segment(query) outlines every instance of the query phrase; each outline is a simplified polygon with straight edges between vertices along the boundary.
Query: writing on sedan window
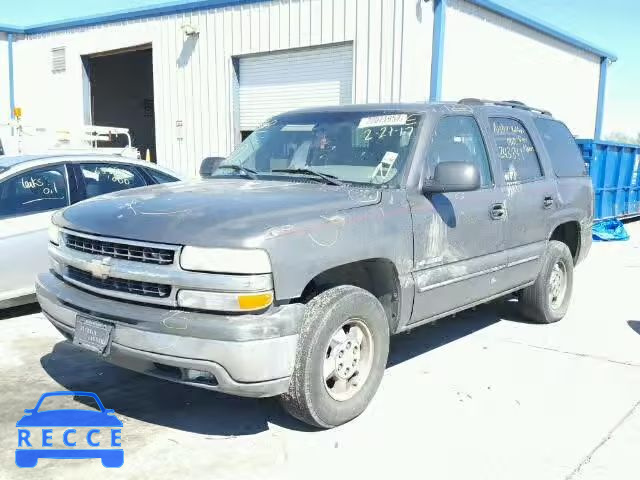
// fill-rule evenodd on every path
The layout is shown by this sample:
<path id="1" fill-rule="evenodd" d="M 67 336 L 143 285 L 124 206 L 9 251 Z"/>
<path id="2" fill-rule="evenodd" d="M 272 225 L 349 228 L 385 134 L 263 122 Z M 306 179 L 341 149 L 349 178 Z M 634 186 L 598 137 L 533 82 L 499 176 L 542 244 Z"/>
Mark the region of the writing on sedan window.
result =
<path id="1" fill-rule="evenodd" d="M 21 185 L 24 190 L 39 190 L 42 195 L 49 196 L 54 195 L 58 193 L 57 187 L 55 183 L 51 183 L 50 185 L 46 185 L 44 180 L 41 178 L 37 178 L 30 177 L 26 178 L 21 178 Z"/>
<path id="2" fill-rule="evenodd" d="M 131 184 L 131 177 L 121 177 L 113 176 L 111 179 L 113 183 L 118 183 L 116 184 L 130 186 Z"/>

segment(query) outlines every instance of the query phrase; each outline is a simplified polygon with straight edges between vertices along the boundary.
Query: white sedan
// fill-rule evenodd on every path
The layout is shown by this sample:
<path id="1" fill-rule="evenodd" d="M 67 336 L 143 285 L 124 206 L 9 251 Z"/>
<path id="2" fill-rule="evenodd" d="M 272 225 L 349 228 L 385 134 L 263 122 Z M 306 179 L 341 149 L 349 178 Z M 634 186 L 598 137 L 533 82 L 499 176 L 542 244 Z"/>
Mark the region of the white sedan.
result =
<path id="1" fill-rule="evenodd" d="M 53 213 L 61 208 L 95 196 L 125 189 L 176 181 L 180 178 L 169 170 L 153 164 L 113 155 L 88 154 L 76 155 L 27 155 L 11 157 L 0 156 L 0 309 L 7 308 L 35 301 L 34 281 L 37 274 L 48 269 L 48 229 Z"/>

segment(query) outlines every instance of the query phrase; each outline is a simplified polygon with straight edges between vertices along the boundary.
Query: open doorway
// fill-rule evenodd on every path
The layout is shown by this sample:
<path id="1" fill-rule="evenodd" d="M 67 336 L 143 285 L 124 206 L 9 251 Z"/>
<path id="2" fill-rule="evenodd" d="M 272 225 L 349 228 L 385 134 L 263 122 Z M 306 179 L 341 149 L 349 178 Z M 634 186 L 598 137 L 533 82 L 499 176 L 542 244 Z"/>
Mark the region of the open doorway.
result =
<path id="1" fill-rule="evenodd" d="M 94 125 L 121 127 L 129 128 L 133 146 L 139 149 L 141 155 L 144 159 L 148 149 L 153 162 L 157 162 L 155 136 L 152 52 L 151 45 L 143 45 L 124 50 L 106 52 L 85 56 L 83 60 L 89 85 L 85 97 L 88 102 L 87 120 Z"/>

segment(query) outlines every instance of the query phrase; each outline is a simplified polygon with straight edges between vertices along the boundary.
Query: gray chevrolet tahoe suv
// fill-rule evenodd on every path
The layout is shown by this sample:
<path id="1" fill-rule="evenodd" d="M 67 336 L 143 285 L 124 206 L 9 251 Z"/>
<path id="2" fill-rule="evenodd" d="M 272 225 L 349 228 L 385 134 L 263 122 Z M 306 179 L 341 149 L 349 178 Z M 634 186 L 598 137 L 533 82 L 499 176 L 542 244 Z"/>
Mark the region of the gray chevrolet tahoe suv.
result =
<path id="1" fill-rule="evenodd" d="M 54 217 L 50 233 L 51 271 L 38 277 L 37 295 L 45 315 L 68 339 L 118 365 L 164 379 L 238 395 L 258 397 L 279 395 L 286 410 L 305 422 L 328 429 L 359 416 L 373 397 L 385 372 L 390 336 L 507 294 L 516 293 L 524 315 L 540 323 L 559 321 L 568 309 L 575 265 L 586 256 L 591 244 L 593 190 L 570 130 L 547 113 L 516 102 L 492 102 L 469 99 L 454 103 L 366 105 L 295 111 L 274 117 L 259 127 L 227 158 L 214 163 L 210 178 L 107 195 L 67 208 Z"/>

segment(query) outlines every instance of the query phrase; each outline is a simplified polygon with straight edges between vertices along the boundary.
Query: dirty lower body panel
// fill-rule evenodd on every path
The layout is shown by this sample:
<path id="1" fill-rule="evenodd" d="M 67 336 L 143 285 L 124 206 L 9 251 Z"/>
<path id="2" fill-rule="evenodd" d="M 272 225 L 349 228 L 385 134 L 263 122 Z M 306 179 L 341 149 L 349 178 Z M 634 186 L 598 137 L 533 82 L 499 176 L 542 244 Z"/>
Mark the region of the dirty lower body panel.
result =
<path id="1" fill-rule="evenodd" d="M 277 395 L 286 391 L 294 365 L 298 338 L 298 329 L 304 313 L 304 305 L 294 304 L 273 308 L 261 315 L 226 316 L 161 308 L 111 300 L 84 291 L 66 283 L 51 273 L 39 275 L 36 288 L 38 300 L 47 318 L 68 340 L 99 355 L 119 366 L 172 381 L 243 396 L 262 397 Z"/>

